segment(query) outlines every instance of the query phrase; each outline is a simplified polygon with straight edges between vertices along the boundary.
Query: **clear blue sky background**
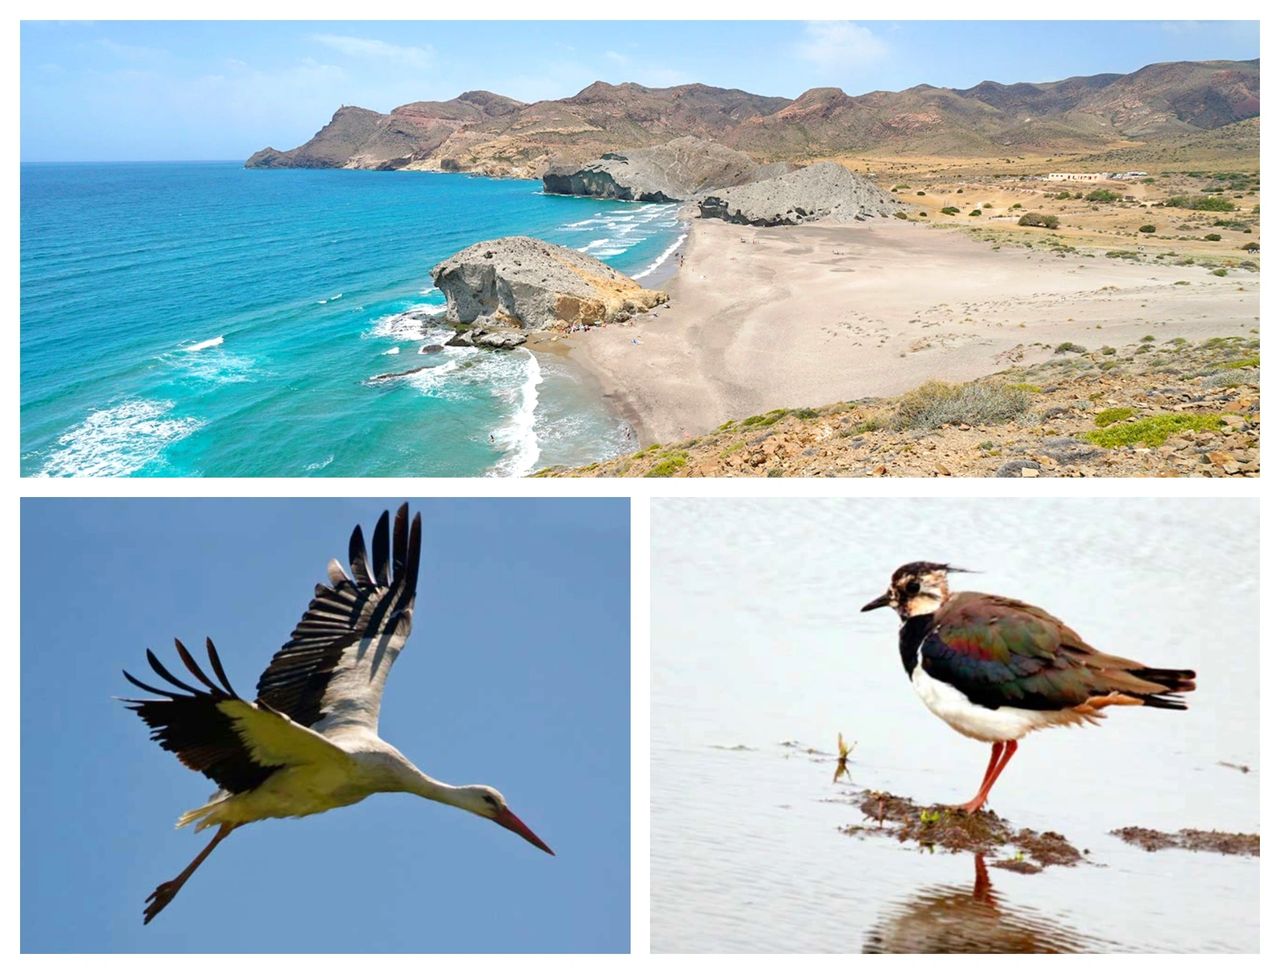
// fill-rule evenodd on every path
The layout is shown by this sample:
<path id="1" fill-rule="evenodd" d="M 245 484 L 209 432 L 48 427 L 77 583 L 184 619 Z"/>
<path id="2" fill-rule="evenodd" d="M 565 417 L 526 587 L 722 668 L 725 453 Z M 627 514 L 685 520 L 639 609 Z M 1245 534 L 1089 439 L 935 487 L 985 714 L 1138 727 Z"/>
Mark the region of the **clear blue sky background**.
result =
<path id="1" fill-rule="evenodd" d="M 467 89 L 484 88 L 527 101 L 567 97 L 598 79 L 658 86 L 698 82 L 793 98 L 810 87 L 835 85 L 855 94 L 876 89 L 898 90 L 921 83 L 964 88 L 988 79 L 1003 82 L 1057 80 L 1074 75 L 1131 71 L 1153 62 L 1186 59 L 1246 59 L 1260 56 L 1257 22 L 905 22 L 840 23 L 758 22 L 721 23 L 299 22 L 26 22 L 21 31 L 22 160 L 114 160 L 241 159 L 269 144 L 284 150 L 307 140 L 342 103 L 384 111 L 409 101 L 450 98 Z"/>
<path id="2" fill-rule="evenodd" d="M 491 783 L 557 854 L 555 859 L 488 821 L 408 795 L 385 795 L 307 819 L 268 821 L 241 829 L 219 847 L 157 921 L 142 927 L 145 895 L 184 867 L 211 835 L 173 830 L 177 814 L 202 802 L 215 786 L 148 740 L 148 728 L 111 696 L 129 695 L 121 667 L 143 677 L 147 646 L 171 660 L 173 635 L 194 647 L 212 635 L 235 688 L 245 695 L 301 614 L 330 557 L 344 558 L 349 531 L 358 521 L 368 528 L 394 500 L 98 500 L 22 501 L 22 948 L 26 951 L 626 951 L 629 943 L 629 510 L 626 500 L 426 500 L 412 503 L 424 516 L 423 564 L 413 634 L 387 685 L 380 732 L 427 772 L 452 783 Z"/>

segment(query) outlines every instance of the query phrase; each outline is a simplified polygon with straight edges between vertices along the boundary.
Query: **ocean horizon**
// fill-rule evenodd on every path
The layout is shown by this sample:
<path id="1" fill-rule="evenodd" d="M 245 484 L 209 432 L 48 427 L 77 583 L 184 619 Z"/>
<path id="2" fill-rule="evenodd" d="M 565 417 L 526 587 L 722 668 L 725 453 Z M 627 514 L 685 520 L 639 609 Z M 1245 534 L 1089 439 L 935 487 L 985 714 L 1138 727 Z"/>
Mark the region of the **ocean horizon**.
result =
<path id="1" fill-rule="evenodd" d="M 525 234 L 577 249 L 645 281 L 669 259 L 683 232 L 674 206 L 546 195 L 539 182 L 442 173 L 339 170 L 248 170 L 237 162 L 28 162 L 21 165 L 21 473 L 25 476 L 520 476 L 550 464 L 584 464 L 616 455 L 633 443 L 629 429 L 563 357 L 459 348 L 420 356 L 419 346 L 442 341 L 452 330 L 419 339 L 421 312 L 441 310 L 445 301 L 428 277 L 432 265 L 478 240 Z M 374 382 L 376 376 L 428 365 L 407 378 Z"/>

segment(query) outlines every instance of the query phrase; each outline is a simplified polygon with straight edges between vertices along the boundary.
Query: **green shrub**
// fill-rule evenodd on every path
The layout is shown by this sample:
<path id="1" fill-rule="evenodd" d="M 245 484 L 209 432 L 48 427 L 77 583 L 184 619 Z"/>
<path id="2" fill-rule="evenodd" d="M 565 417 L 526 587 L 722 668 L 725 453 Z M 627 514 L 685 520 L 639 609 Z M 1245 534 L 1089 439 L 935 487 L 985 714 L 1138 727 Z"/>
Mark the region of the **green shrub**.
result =
<path id="1" fill-rule="evenodd" d="M 1229 361 L 1221 363 L 1218 367 L 1225 370 L 1252 368 L 1257 368 L 1260 364 L 1260 358 L 1257 354 L 1253 356 Z"/>
<path id="2" fill-rule="evenodd" d="M 1107 189 L 1100 188 L 1092 191 L 1085 195 L 1084 200 L 1094 202 L 1115 202 L 1121 198 L 1119 194 Z"/>
<path id="3" fill-rule="evenodd" d="M 1010 206 L 1009 210 L 1018 210 L 1023 209 L 1022 203 L 1015 203 Z"/>
<path id="4" fill-rule="evenodd" d="M 1205 235 L 1203 239 L 1207 241 L 1217 242 L 1222 240 L 1221 234 L 1215 233 L 1210 233 Z"/>
<path id="5" fill-rule="evenodd" d="M 1026 392 L 1008 385 L 986 381 L 958 384 L 930 381 L 901 397 L 890 422 L 895 429 L 933 429 L 952 423 L 964 423 L 970 425 L 987 425 L 1006 422 L 1025 412 L 1030 407 L 1030 398 Z"/>
<path id="6" fill-rule="evenodd" d="M 1083 438 L 1094 445 L 1111 448 L 1141 444 L 1152 448 L 1162 446 L 1168 438 L 1176 433 L 1191 431 L 1205 431 L 1217 429 L 1222 423 L 1221 416 L 1213 414 L 1198 414 L 1178 413 L 1174 414 L 1161 414 L 1145 418 L 1132 423 L 1126 423 L 1084 433 Z"/>
<path id="7" fill-rule="evenodd" d="M 979 217 L 983 215 L 981 209 L 973 209 L 968 215 L 971 217 Z"/>
<path id="8" fill-rule="evenodd" d="M 1096 415 L 1094 421 L 1096 427 L 1103 428 L 1113 425 L 1122 420 L 1130 418 L 1135 415 L 1135 411 L 1131 408 L 1125 407 L 1114 407 L 1102 411 Z"/>
<path id="9" fill-rule="evenodd" d="M 1028 212 L 1019 219 L 1018 225 L 1023 226 L 1043 227 L 1049 229 L 1057 229 L 1059 225 L 1059 218 L 1055 215 L 1049 215 L 1032 212 Z"/>
<path id="10" fill-rule="evenodd" d="M 1077 353 L 1083 353 L 1088 350 L 1084 347 L 1068 341 L 1060 343 L 1054 350 L 1054 354 Z"/>
<path id="11" fill-rule="evenodd" d="M 1240 249 L 1248 252 L 1255 253 L 1260 250 L 1260 244 L 1256 241 L 1250 241 L 1241 246 Z"/>
<path id="12" fill-rule="evenodd" d="M 674 451 L 660 457 L 658 461 L 644 476 L 651 478 L 671 477 L 686 465 L 688 458 L 687 452 L 679 451 Z"/>
<path id="13" fill-rule="evenodd" d="M 1211 272 L 1214 276 L 1221 277 L 1225 277 L 1229 274 L 1226 268 L 1217 268 Z"/>
<path id="14" fill-rule="evenodd" d="M 1156 226 L 1149 224 L 1145 224 L 1139 227 L 1139 233 L 1152 234 L 1156 232 Z"/>
<path id="15" fill-rule="evenodd" d="M 740 421 L 740 427 L 743 429 L 767 427 L 772 425 L 787 415 L 790 411 L 786 409 L 776 409 L 764 414 L 756 415 Z"/>
<path id="16" fill-rule="evenodd" d="M 917 191 L 916 195 L 920 197 L 922 197 L 926 195 L 927 194 L 923 191 Z"/>
<path id="17" fill-rule="evenodd" d="M 957 215 L 960 212 L 958 208 L 951 206 L 943 207 L 940 212 L 946 215 L 951 216 Z"/>
<path id="18" fill-rule="evenodd" d="M 1203 196 L 1178 195 L 1168 198 L 1163 205 L 1167 207 L 1174 207 L 1200 211 L 1225 212 L 1235 211 L 1236 207 L 1232 201 L 1220 196 Z"/>

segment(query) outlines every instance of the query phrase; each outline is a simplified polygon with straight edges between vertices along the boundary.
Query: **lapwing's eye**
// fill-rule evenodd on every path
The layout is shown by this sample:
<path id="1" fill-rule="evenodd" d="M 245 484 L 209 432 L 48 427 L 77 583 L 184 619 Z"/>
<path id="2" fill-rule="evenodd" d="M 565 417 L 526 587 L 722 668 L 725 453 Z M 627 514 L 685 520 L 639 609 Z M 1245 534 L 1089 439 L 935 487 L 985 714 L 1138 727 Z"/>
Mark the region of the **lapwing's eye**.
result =
<path id="1" fill-rule="evenodd" d="M 911 580 L 905 587 L 905 592 L 909 595 L 915 595 L 919 593 L 921 587 L 919 581 L 915 580 Z"/>

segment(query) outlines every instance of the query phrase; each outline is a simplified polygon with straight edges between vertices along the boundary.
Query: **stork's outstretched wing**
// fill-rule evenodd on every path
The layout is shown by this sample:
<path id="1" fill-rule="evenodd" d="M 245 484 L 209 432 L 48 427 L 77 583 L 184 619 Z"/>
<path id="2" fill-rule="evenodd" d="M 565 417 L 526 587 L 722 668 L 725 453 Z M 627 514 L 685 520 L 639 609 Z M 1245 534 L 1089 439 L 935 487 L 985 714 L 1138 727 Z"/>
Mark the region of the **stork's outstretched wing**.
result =
<path id="1" fill-rule="evenodd" d="M 213 643 L 206 640 L 209 662 L 219 683 L 212 682 L 181 642 L 175 639 L 176 650 L 187 669 L 203 687 L 193 687 L 174 676 L 148 648 L 147 659 L 158 676 L 177 691 L 148 685 L 125 672 L 126 680 L 161 699 L 123 701 L 152 728 L 152 738 L 189 768 L 203 773 L 230 794 L 252 790 L 283 767 L 346 760 L 346 754 L 323 737 L 280 714 L 240 698 L 231 687 Z"/>
<path id="2" fill-rule="evenodd" d="M 420 513 L 409 523 L 407 503 L 397 510 L 392 539 L 388 513 L 383 513 L 374 530 L 372 571 L 360 526 L 350 535 L 349 556 L 352 578 L 348 577 L 336 559 L 328 565 L 329 586 L 317 585 L 313 600 L 282 649 L 276 654 L 258 682 L 258 700 L 322 734 L 358 725 L 376 733 L 385 680 L 411 629 L 421 547 Z"/>

